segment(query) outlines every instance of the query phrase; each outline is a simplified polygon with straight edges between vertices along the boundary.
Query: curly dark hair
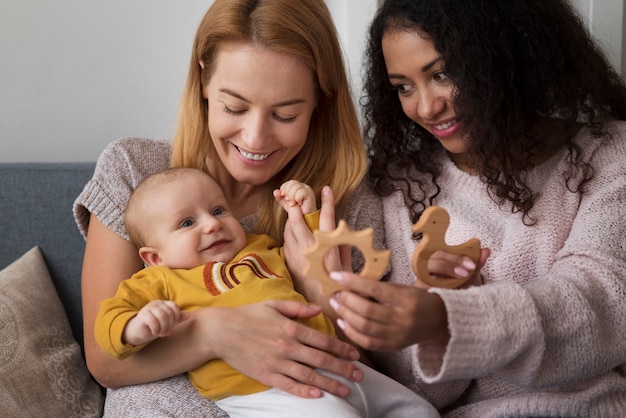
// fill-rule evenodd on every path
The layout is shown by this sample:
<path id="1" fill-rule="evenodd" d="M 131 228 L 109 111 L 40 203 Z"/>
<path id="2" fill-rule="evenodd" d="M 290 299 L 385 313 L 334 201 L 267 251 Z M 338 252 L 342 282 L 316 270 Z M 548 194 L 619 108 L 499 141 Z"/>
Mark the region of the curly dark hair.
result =
<path id="1" fill-rule="evenodd" d="M 593 168 L 581 159 L 580 148 L 572 141 L 580 123 L 590 126 L 594 135 L 607 135 L 604 124 L 611 119 L 626 120 L 626 86 L 590 37 L 582 21 L 566 0 L 386 0 L 378 11 L 370 27 L 365 64 L 365 95 L 361 100 L 365 114 L 365 133 L 370 149 L 370 178 L 376 191 L 385 196 L 400 188 L 414 221 L 439 193 L 437 182 L 440 169 L 432 154 L 442 151 L 441 145 L 432 135 L 404 114 L 397 95 L 388 80 L 381 44 L 385 31 L 408 30 L 429 38 L 445 62 L 445 72 L 455 85 L 454 104 L 458 119 L 463 121 L 469 144 L 468 152 L 480 162 L 479 173 L 497 203 L 512 202 L 512 212 L 522 211 L 525 224 L 535 223 L 530 213 L 537 196 L 525 182 L 525 174 L 532 167 L 531 158 L 538 150 L 550 148 L 554 141 L 563 142 L 569 151 L 570 170 L 563 179 L 571 192 L 583 193 L 585 184 L 593 177 Z M 546 116 L 558 119 L 562 128 L 559 135 L 547 135 L 537 128 L 538 121 Z M 411 174 L 411 170 L 429 174 L 429 185 Z M 576 173 L 582 173 L 581 180 L 573 185 L 571 180 Z"/>

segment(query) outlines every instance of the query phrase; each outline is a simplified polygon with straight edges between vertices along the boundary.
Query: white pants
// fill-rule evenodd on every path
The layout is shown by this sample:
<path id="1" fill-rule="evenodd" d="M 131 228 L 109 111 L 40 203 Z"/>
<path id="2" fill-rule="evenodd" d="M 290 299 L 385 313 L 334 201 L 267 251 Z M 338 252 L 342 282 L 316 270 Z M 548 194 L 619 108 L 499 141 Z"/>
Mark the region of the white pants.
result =
<path id="1" fill-rule="evenodd" d="M 313 399 L 297 397 L 275 388 L 249 395 L 228 397 L 216 402 L 219 407 L 227 412 L 231 418 L 242 418 L 246 417 L 263 418 L 321 418 L 362 418 L 436 418 L 441 417 L 432 405 L 412 391 L 390 378 L 360 363 L 355 363 L 364 373 L 364 379 L 359 383 L 355 383 L 324 371 L 320 372 L 344 383 L 350 388 L 350 395 L 346 398 L 341 398 L 325 392 L 322 397 Z"/>

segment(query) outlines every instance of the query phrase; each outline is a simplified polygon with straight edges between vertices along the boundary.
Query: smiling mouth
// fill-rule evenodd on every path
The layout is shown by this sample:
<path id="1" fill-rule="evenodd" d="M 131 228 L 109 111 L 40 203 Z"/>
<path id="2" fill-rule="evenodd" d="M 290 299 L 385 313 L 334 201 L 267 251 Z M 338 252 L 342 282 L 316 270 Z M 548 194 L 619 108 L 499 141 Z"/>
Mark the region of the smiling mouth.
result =
<path id="1" fill-rule="evenodd" d="M 433 125 L 433 128 L 440 131 L 443 130 L 447 129 L 453 126 L 457 121 L 456 119 L 440 124 L 436 125 Z"/>
<path id="2" fill-rule="evenodd" d="M 208 246 L 205 250 L 209 250 L 213 249 L 217 247 L 221 247 L 229 244 L 230 242 L 229 240 L 223 239 L 218 241 L 217 241 Z"/>
<path id="3" fill-rule="evenodd" d="M 245 151 L 238 147 L 236 147 L 239 152 L 244 158 L 255 161 L 261 161 L 265 159 L 271 155 L 271 153 L 263 154 L 258 154 L 252 153 Z"/>

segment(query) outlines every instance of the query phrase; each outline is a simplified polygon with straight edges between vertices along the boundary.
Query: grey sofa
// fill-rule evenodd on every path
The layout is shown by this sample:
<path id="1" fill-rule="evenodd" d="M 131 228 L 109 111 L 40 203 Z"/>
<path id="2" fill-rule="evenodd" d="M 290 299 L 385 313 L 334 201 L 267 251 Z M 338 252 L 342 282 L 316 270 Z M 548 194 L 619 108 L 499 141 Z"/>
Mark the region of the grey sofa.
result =
<path id="1" fill-rule="evenodd" d="M 95 162 L 82 163 L 0 163 L 0 292 L 0 371 L 0 416 L 46 416 L 55 418 L 80 417 L 102 417 L 105 391 L 88 372 L 84 359 L 80 277 L 85 241 L 76 226 L 72 212 L 73 203 L 93 174 Z"/>
<path id="2" fill-rule="evenodd" d="M 98 417 L 102 415 L 104 390 L 89 373 L 84 360 L 81 297 L 81 269 L 85 242 L 74 221 L 72 211 L 73 202 L 92 175 L 96 163 L 0 163 L 0 302 L 0 388 L 0 416 Z"/>
<path id="3" fill-rule="evenodd" d="M 8 265 L 34 246 L 39 246 L 58 294 L 64 307 L 75 339 L 82 346 L 83 341 L 80 287 L 81 268 L 84 249 L 84 240 L 75 224 L 72 213 L 73 202 L 92 175 L 96 163 L 0 163 L 0 253 L 0 270 Z"/>

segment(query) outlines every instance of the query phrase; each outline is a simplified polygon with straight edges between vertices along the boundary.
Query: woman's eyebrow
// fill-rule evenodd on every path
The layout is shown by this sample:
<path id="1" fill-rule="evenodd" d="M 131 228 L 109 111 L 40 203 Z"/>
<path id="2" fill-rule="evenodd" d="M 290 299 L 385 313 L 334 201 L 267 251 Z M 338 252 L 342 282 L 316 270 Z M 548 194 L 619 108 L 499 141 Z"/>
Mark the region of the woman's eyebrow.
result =
<path id="1" fill-rule="evenodd" d="M 279 107 L 292 105 L 296 104 L 305 103 L 307 100 L 298 98 L 296 99 L 292 99 L 277 103 L 272 105 L 275 107 Z M 222 88 L 218 91 L 230 95 L 247 103 L 250 103 L 250 101 L 240 94 L 230 89 L 226 88 Z"/>
<path id="2" fill-rule="evenodd" d="M 432 67 L 444 59 L 441 57 L 437 57 L 430 62 L 426 64 L 421 68 L 421 72 L 424 73 L 429 71 Z M 403 79 L 407 77 L 401 74 L 391 73 L 387 75 L 389 79 Z"/>
<path id="3" fill-rule="evenodd" d="M 443 58 L 439 56 L 439 57 L 436 58 L 422 67 L 421 72 L 426 72 L 430 70 L 434 65 L 443 60 Z"/>
<path id="4" fill-rule="evenodd" d="M 236 98 L 246 102 L 249 103 L 250 101 L 238 93 L 230 89 L 226 88 L 221 88 L 220 87 L 219 92 L 225 93 Z"/>

